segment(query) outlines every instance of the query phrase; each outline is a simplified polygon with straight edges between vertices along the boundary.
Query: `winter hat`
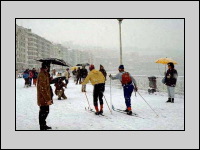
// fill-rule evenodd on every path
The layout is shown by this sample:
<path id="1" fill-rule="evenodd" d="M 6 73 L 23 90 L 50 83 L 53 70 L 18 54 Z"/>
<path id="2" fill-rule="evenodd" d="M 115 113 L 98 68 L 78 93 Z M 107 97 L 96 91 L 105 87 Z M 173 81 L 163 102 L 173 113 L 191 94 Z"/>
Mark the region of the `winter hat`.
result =
<path id="1" fill-rule="evenodd" d="M 174 68 L 174 64 L 171 62 L 166 65 L 173 67 L 171 68 Z"/>
<path id="2" fill-rule="evenodd" d="M 92 63 L 89 68 L 90 71 L 96 68 L 94 66 Z"/>
<path id="3" fill-rule="evenodd" d="M 124 65 L 120 65 L 119 68 L 120 69 L 124 69 Z"/>

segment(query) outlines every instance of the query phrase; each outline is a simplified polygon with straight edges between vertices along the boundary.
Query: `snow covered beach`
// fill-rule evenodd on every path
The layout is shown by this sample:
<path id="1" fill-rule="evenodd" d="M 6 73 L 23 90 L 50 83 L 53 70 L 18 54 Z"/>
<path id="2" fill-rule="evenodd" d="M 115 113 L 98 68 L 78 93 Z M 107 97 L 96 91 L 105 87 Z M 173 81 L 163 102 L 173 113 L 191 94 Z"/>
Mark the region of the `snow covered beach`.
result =
<path id="1" fill-rule="evenodd" d="M 153 108 L 159 115 L 157 118 L 155 114 L 138 94 L 136 98 L 133 92 L 132 99 L 132 106 L 133 112 L 135 112 L 145 119 L 138 118 L 133 116 L 130 116 L 113 111 L 114 112 L 111 114 L 104 100 L 104 112 L 105 116 L 98 116 L 85 110 L 88 105 L 85 94 L 81 92 L 81 85 L 74 85 L 72 78 L 69 82 L 68 87 L 65 91 L 65 93 L 68 98 L 67 100 L 57 100 L 57 96 L 54 94 L 54 104 L 50 106 L 50 112 L 47 119 L 47 124 L 53 128 L 53 130 L 184 130 L 184 96 L 180 95 L 175 95 L 175 104 L 169 103 L 164 103 L 167 99 L 167 93 L 159 93 L 150 95 L 145 91 L 139 91 L 146 100 Z M 16 79 L 16 130 L 39 130 L 38 115 L 39 108 L 37 105 L 37 91 L 35 86 L 24 88 L 24 79 Z M 123 94 L 123 90 L 118 88 L 112 87 L 112 102 L 115 107 L 121 109 L 125 109 L 124 99 Z M 86 91 L 87 96 L 89 100 L 91 108 L 93 108 L 93 99 L 92 95 L 93 87 L 92 85 L 87 85 Z M 104 94 L 106 98 L 109 105 L 110 105 L 110 88 L 107 84 Z M 51 85 L 54 92 L 55 87 Z"/>

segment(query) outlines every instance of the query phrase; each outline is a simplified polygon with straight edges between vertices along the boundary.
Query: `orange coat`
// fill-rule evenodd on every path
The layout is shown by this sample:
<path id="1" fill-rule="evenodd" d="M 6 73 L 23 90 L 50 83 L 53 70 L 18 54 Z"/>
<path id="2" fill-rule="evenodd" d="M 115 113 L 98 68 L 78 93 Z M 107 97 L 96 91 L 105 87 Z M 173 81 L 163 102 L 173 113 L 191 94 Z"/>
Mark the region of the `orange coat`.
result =
<path id="1" fill-rule="evenodd" d="M 50 77 L 48 72 L 45 72 L 42 68 L 38 76 L 37 87 L 37 100 L 38 106 L 48 106 L 47 102 L 50 101 L 51 101 L 51 97 L 50 84 Z"/>

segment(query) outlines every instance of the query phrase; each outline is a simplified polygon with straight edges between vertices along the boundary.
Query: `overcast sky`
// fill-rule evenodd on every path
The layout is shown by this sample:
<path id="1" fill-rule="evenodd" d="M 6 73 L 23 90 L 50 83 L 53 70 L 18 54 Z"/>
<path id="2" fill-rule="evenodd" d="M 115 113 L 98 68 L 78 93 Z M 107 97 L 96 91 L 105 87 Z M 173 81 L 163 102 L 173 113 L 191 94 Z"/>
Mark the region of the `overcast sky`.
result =
<path id="1" fill-rule="evenodd" d="M 83 45 L 90 46 L 99 46 L 105 48 L 119 48 L 119 25 L 117 19 L 17 19 L 17 24 L 24 27 L 32 29 L 32 32 L 46 38 L 46 39 L 56 43 L 62 43 L 68 41 L 73 42 L 73 44 Z M 122 23 L 122 46 L 125 47 L 149 48 L 158 49 L 171 49 L 184 51 L 184 19 L 124 19 Z"/>

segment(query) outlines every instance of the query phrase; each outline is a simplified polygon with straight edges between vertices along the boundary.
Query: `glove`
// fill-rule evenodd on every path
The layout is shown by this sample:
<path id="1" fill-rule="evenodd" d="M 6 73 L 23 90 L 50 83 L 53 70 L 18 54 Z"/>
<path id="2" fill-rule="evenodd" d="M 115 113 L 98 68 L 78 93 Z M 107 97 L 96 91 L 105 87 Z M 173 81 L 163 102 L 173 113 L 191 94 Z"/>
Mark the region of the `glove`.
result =
<path id="1" fill-rule="evenodd" d="M 136 93 L 138 90 L 138 88 L 136 86 L 134 90 L 135 90 Z"/>

